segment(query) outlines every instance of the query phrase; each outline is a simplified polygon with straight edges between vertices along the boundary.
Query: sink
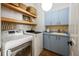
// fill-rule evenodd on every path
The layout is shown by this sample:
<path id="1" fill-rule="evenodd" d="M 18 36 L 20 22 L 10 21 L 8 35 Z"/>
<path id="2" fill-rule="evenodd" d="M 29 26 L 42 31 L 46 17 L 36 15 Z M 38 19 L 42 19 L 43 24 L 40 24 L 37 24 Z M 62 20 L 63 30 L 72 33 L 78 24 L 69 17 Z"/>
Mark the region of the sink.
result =
<path id="1" fill-rule="evenodd" d="M 49 34 L 57 35 L 66 36 L 69 36 L 67 35 L 69 34 L 63 33 L 53 32 Z"/>

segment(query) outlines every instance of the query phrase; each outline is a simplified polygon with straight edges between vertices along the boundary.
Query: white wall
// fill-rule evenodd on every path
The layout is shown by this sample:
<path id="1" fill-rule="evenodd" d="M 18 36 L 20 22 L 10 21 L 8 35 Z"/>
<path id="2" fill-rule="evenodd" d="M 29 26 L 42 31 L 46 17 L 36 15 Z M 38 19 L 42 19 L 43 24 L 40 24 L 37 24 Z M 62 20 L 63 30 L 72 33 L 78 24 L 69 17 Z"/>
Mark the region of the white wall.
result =
<path id="1" fill-rule="evenodd" d="M 35 30 L 37 31 L 41 31 L 41 32 L 45 31 L 45 24 L 44 20 L 45 22 L 44 15 L 44 11 L 42 9 L 41 4 L 35 4 L 38 11 L 37 12 L 38 15 L 37 16 L 36 23 L 37 21 L 37 26 Z"/>
<path id="2" fill-rule="evenodd" d="M 37 31 L 41 31 L 41 32 L 45 31 L 45 24 L 44 20 L 45 22 L 44 17 L 44 11 L 42 10 L 41 3 L 31 3 L 33 4 L 29 3 L 25 4 L 24 2 L 24 4 L 28 6 L 32 6 L 36 8 L 37 10 L 37 18 L 35 19 L 37 24 L 36 28 L 34 29 Z"/>
<path id="3" fill-rule="evenodd" d="M 36 21 L 37 25 L 35 29 L 37 31 L 44 31 L 44 14 L 42 10 L 41 5 L 40 3 L 34 3 L 36 4 L 32 3 L 23 3 L 28 6 L 32 6 L 36 8 L 37 10 L 37 16 Z M 6 17 L 13 18 L 17 20 L 23 20 L 22 15 L 22 14 L 11 10 L 7 8 L 4 7 L 0 9 L 3 11 L 1 11 L 1 15 L 2 17 Z M 15 29 L 23 29 L 30 30 L 32 28 L 30 26 L 24 25 L 17 25 L 17 28 Z"/>
<path id="4" fill-rule="evenodd" d="M 2 7 L 1 10 L 1 17 L 5 17 L 12 18 L 18 20 L 23 20 L 22 15 L 22 14 L 17 12 L 4 7 Z M 29 26 L 24 26 L 23 28 L 23 25 L 17 25 L 16 29 L 26 29 L 26 30 L 30 29 Z"/>
<path id="5" fill-rule="evenodd" d="M 37 31 L 41 31 L 41 32 L 45 31 L 45 24 L 44 20 L 45 22 L 44 17 L 44 12 L 41 6 L 41 3 L 31 3 L 33 4 L 29 3 L 25 4 L 24 2 L 24 4 L 28 6 L 32 6 L 36 8 L 37 10 L 37 18 L 35 19 L 37 24 L 36 28 L 34 29 Z"/>

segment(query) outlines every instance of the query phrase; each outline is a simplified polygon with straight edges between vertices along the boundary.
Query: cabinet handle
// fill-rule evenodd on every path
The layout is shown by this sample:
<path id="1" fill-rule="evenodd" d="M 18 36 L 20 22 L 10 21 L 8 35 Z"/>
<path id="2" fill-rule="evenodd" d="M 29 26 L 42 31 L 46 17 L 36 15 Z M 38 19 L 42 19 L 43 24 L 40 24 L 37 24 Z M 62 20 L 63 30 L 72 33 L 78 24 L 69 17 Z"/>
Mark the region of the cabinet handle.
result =
<path id="1" fill-rule="evenodd" d="M 73 44 L 73 42 L 71 41 L 66 42 L 68 43 L 68 45 L 72 46 Z"/>

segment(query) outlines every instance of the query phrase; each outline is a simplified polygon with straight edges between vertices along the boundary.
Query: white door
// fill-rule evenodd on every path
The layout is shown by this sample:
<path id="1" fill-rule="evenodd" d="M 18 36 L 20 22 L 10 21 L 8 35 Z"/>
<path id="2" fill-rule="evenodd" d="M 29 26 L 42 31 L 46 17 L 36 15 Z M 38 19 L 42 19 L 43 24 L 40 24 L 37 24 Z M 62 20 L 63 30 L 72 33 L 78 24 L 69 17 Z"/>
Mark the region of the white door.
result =
<path id="1" fill-rule="evenodd" d="M 69 27 L 70 39 L 73 43 L 72 47 L 71 45 L 70 48 L 70 55 L 75 56 L 79 56 L 79 3 L 72 3 L 71 5 L 70 3 L 70 8 L 69 13 L 70 11 L 69 15 L 69 19 L 70 17 L 69 22 Z"/>

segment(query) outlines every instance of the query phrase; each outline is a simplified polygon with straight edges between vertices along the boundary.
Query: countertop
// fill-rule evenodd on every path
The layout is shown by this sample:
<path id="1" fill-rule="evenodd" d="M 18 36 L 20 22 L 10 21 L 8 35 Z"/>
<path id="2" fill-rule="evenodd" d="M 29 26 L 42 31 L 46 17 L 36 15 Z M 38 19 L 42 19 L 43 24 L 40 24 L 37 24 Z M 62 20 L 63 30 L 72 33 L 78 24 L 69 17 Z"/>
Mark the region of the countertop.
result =
<path id="1" fill-rule="evenodd" d="M 41 32 L 30 30 L 26 31 L 28 33 L 32 33 L 37 34 L 41 33 Z"/>
<path id="2" fill-rule="evenodd" d="M 62 33 L 66 35 L 55 34 L 51 34 L 55 32 L 44 32 L 43 34 L 49 35 L 53 35 L 64 36 L 68 36 L 69 38 L 69 34 L 67 33 Z"/>

